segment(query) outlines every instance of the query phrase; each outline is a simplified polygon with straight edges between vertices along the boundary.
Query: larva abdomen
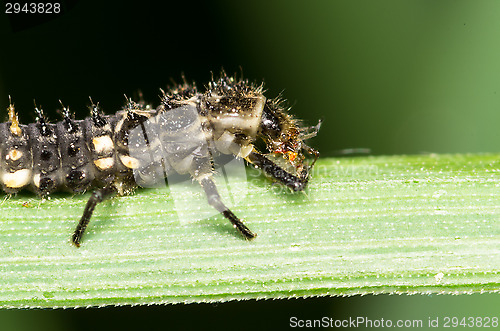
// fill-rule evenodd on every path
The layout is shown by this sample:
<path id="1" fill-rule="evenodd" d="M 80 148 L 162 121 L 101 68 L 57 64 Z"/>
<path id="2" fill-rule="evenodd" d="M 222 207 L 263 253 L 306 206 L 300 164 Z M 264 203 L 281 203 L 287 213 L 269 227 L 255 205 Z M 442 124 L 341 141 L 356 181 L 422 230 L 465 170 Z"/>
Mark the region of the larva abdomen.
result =
<path id="1" fill-rule="evenodd" d="M 9 194 L 17 193 L 21 189 L 27 188 L 42 196 L 46 196 L 55 191 L 65 190 L 74 193 L 79 193 L 83 192 L 93 185 L 100 186 L 108 184 L 114 179 L 116 170 L 115 145 L 112 132 L 112 124 L 115 116 L 104 116 L 99 126 L 95 124 L 93 118 L 89 117 L 83 120 L 73 120 L 66 118 L 62 121 L 52 124 L 41 121 L 27 125 L 13 124 L 10 122 L 0 123 L 0 180 L 3 191 Z M 125 172 L 130 169 L 124 167 Z"/>

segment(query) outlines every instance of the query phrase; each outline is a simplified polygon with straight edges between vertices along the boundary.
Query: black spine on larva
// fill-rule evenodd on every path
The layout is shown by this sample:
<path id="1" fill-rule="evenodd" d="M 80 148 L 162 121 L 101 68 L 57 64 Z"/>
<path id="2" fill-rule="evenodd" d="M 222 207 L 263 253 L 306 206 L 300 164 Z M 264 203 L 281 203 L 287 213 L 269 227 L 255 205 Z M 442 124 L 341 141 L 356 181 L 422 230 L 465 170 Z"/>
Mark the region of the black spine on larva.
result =
<path id="1" fill-rule="evenodd" d="M 6 123 L 0 123 L 0 169 L 2 189 L 9 194 L 17 192 L 31 182 L 32 158 L 28 140 L 27 127 L 26 125 L 19 125 L 15 127 L 21 130 L 17 134 L 13 132 L 10 121 Z"/>
<path id="2" fill-rule="evenodd" d="M 92 120 L 95 127 L 100 128 L 104 127 L 106 124 L 106 122 L 99 108 L 98 104 L 96 105 L 93 104 L 91 107 Z"/>

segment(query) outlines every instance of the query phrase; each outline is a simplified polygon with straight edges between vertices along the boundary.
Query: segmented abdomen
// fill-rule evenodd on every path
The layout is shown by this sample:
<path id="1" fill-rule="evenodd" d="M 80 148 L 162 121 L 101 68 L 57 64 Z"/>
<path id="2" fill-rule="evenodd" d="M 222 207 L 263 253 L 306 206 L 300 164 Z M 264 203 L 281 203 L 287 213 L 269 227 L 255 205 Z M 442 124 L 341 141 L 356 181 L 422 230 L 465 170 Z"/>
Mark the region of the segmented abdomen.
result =
<path id="1" fill-rule="evenodd" d="M 113 128 L 117 120 L 117 115 L 98 117 L 101 121 L 96 123 L 95 118 L 89 117 L 83 120 L 72 120 L 68 118 L 55 124 L 49 124 L 41 121 L 27 125 L 13 125 L 9 122 L 0 124 L 0 180 L 3 190 L 7 193 L 15 193 L 22 189 L 27 188 L 43 196 L 47 195 L 54 191 L 64 190 L 76 193 L 83 192 L 92 185 L 102 186 L 112 182 L 117 174 L 124 176 L 129 175 L 130 169 L 121 162 L 117 162 L 114 132 Z"/>

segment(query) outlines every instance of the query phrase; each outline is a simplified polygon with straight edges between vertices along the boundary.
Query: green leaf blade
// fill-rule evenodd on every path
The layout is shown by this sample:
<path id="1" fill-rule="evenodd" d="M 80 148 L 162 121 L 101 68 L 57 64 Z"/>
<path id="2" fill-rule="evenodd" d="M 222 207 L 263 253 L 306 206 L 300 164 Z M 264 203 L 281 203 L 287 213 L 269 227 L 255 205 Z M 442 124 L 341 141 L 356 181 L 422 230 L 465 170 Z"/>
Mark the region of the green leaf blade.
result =
<path id="1" fill-rule="evenodd" d="M 500 155 L 433 155 L 319 159 L 306 194 L 292 194 L 249 169 L 247 186 L 234 187 L 233 195 L 245 197 L 233 209 L 259 237 L 249 242 L 242 239 L 225 219 L 219 216 L 193 222 L 201 206 L 194 205 L 183 213 L 189 216 L 182 221 L 177 218 L 176 207 L 168 189 L 139 190 L 136 195 L 112 199 L 98 206 L 81 248 L 72 247 L 69 239 L 89 196 L 56 195 L 43 202 L 30 195 L 21 195 L 5 200 L 0 206 L 0 305 L 4 307 L 62 307 L 226 301 L 231 300 L 381 293 L 451 293 L 496 292 L 500 291 Z M 176 199 L 191 199 L 192 192 L 180 192 Z"/>

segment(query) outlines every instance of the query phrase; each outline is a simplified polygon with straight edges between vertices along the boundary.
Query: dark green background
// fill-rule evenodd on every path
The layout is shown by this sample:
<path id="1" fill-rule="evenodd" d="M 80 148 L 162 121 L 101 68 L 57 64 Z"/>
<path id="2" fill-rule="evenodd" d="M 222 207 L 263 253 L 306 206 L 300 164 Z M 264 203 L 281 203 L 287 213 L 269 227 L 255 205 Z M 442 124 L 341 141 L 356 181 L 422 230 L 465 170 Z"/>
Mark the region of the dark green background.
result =
<path id="1" fill-rule="evenodd" d="M 63 1 L 63 13 L 59 15 L 0 15 L 0 108 L 6 109 L 10 94 L 24 123 L 34 121 L 33 99 L 44 108 L 54 122 L 60 99 L 81 117 L 87 116 L 88 96 L 100 102 L 106 112 L 112 113 L 124 104 L 123 94 L 132 95 L 140 88 L 149 102 L 158 103 L 158 88 L 167 86 L 172 78 L 178 81 L 182 72 L 201 87 L 223 67 L 229 72 L 243 72 L 250 80 L 265 81 L 269 97 L 275 96 L 282 90 L 293 106 L 293 113 L 310 125 L 320 118 L 324 120 L 320 134 L 311 144 L 327 156 L 334 156 L 349 148 L 365 148 L 376 154 L 498 152 L 498 127 L 500 117 L 500 1 L 488 1 L 405 1 L 397 0 L 331 1 L 261 1 L 165 2 L 131 1 L 110 2 L 88 1 Z M 492 313 L 491 308 L 500 306 L 500 295 L 404 297 L 390 296 L 318 299 L 202 305 L 95 309 L 71 311 L 42 312 L 0 311 L 0 320 L 39 329 L 91 329 L 101 323 L 112 323 L 116 326 L 139 325 L 161 323 L 161 329 L 187 322 L 192 326 L 231 325 L 253 329 L 254 323 L 260 326 L 287 326 L 289 317 L 300 312 L 305 319 L 323 316 L 368 316 L 398 319 L 405 318 L 404 312 L 413 312 L 412 318 L 426 319 L 437 314 L 474 315 Z"/>
<path id="2" fill-rule="evenodd" d="M 106 111 L 112 113 L 124 104 L 123 94 L 131 95 L 141 88 L 147 100 L 157 104 L 158 88 L 166 86 L 172 78 L 180 81 L 181 72 L 202 87 L 210 78 L 210 71 L 217 73 L 223 67 L 229 72 L 238 72 L 242 68 L 245 76 L 252 80 L 266 82 L 269 97 L 275 96 L 282 90 L 293 106 L 293 113 L 313 125 L 321 117 L 324 121 L 321 133 L 314 143 L 324 155 L 333 155 L 345 148 L 370 148 L 373 154 L 493 152 L 499 151 L 497 128 L 500 118 L 500 3 L 496 1 L 314 1 L 256 1 L 174 2 L 122 1 L 115 3 L 92 1 L 66 1 L 64 13 L 58 17 L 25 15 L 3 15 L 0 25 L 2 48 L 0 55 L 0 107 L 5 108 L 11 94 L 24 121 L 33 121 L 33 98 L 49 112 L 59 108 L 59 98 L 81 116 L 87 115 L 88 96 L 101 103 Z"/>

